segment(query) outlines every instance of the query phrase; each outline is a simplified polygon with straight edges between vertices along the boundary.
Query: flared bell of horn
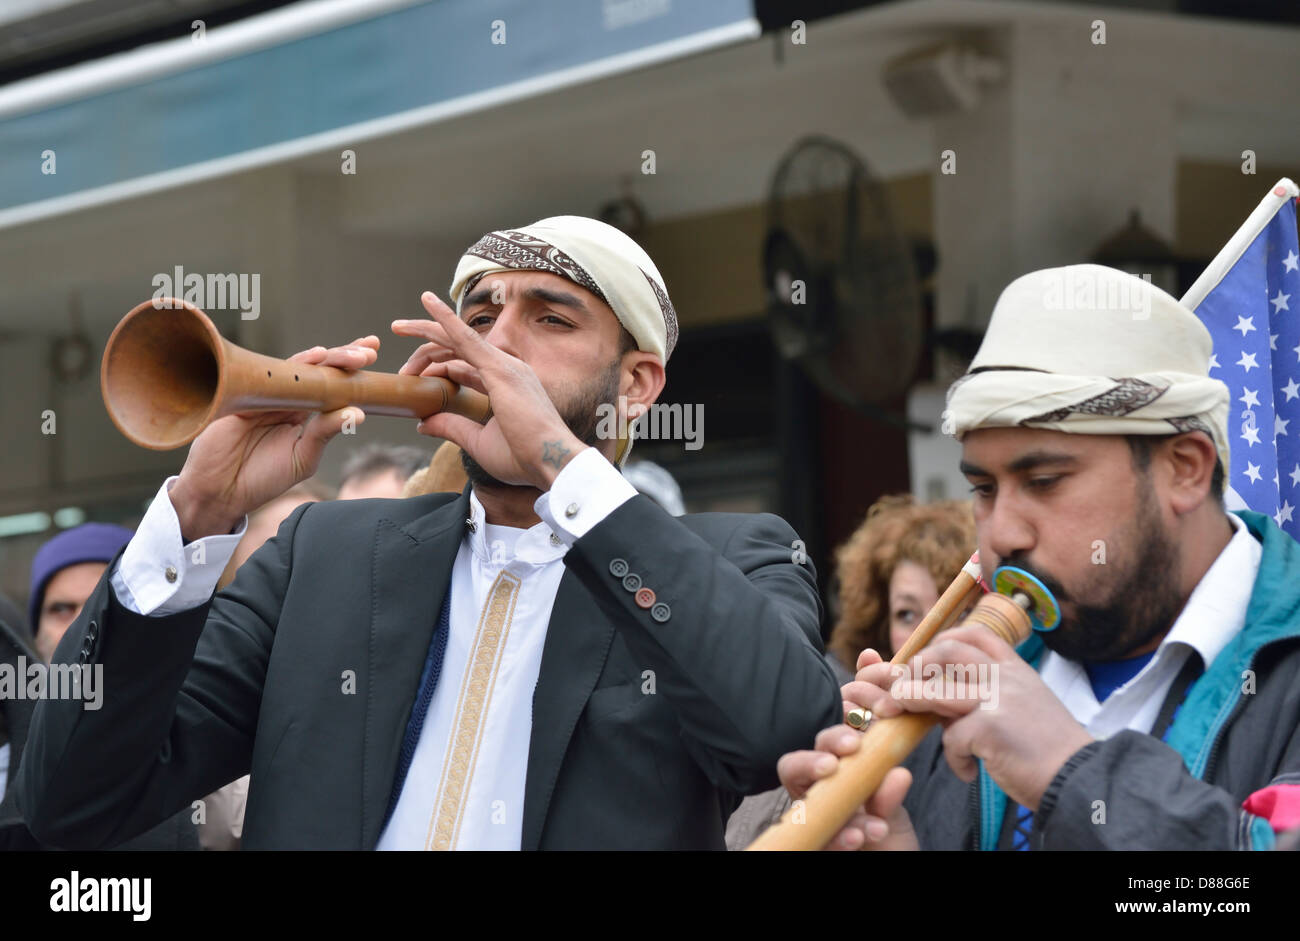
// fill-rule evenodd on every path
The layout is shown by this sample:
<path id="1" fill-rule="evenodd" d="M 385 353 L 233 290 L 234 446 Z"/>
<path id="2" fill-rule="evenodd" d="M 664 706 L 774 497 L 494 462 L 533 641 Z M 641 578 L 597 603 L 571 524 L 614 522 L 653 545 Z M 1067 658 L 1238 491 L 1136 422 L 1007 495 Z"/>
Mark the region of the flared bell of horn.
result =
<path id="1" fill-rule="evenodd" d="M 486 396 L 441 378 L 406 376 L 295 363 L 251 352 L 225 340 L 204 312 L 186 301 L 164 297 L 139 304 L 120 321 L 107 342 L 101 367 L 101 393 L 110 417 L 121 432 L 135 444 L 155 450 L 170 450 L 190 443 L 210 422 L 235 412 L 283 409 L 329 411 L 352 404 L 367 413 L 420 419 L 444 410 L 484 423 L 491 414 Z"/>

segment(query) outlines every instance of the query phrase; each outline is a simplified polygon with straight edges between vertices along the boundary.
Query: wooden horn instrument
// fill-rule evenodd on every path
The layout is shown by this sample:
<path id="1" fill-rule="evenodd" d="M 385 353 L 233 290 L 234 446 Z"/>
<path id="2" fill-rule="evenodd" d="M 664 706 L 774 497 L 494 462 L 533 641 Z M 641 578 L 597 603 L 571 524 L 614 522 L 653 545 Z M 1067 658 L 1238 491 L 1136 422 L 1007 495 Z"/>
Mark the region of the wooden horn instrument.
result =
<path id="1" fill-rule="evenodd" d="M 161 298 L 136 305 L 117 325 L 106 344 L 101 371 L 101 394 L 113 424 L 133 443 L 153 450 L 169 450 L 188 444 L 212 421 L 237 412 L 282 409 L 327 411 L 353 405 L 370 414 L 421 419 L 444 410 L 484 423 L 492 413 L 484 395 L 442 378 L 343 370 L 335 367 L 294 363 L 249 351 L 225 340 L 205 313 L 192 304 L 173 298 Z"/>
<path id="2" fill-rule="evenodd" d="M 940 719 L 935 715 L 910 713 L 868 722 L 863 710 L 852 710 L 847 719 L 852 726 L 866 728 L 858 751 L 841 759 L 835 772 L 813 784 L 801 801 L 796 801 L 781 819 L 751 843 L 747 850 L 819 850 L 825 847 L 879 787 L 887 772 L 902 762 Z M 1018 569 L 1003 566 L 994 575 L 998 592 L 985 594 L 976 553 L 891 660 L 894 665 L 906 662 L 930 642 L 934 635 L 952 625 L 975 597 L 980 599 L 963 624 L 979 624 L 991 630 L 1013 647 L 1027 638 L 1036 623 L 1054 626 L 1060 614 L 1054 598 L 1037 580 Z"/>

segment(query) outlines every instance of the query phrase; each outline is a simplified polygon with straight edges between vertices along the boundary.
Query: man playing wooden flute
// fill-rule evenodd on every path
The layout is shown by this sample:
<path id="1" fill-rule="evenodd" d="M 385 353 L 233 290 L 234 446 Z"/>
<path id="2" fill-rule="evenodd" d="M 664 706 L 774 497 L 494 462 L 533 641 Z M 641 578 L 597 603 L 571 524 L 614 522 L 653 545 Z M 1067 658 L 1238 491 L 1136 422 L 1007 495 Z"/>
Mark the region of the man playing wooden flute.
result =
<path id="1" fill-rule="evenodd" d="M 616 466 L 631 442 L 600 434 L 600 411 L 619 409 L 619 429 L 659 397 L 678 326 L 663 280 L 650 258 L 626 234 L 595 220 L 565 216 L 486 235 L 461 258 L 451 289 L 454 311 L 428 292 L 421 299 L 432 320 L 395 321 L 394 332 L 425 340 L 401 372 L 449 377 L 489 395 L 494 415 L 485 426 L 445 412 L 425 419 L 419 430 L 461 445 L 471 485 L 459 494 L 305 504 L 243 565 L 228 590 L 212 591 L 250 511 L 314 472 L 324 446 L 356 411 L 234 415 L 214 423 L 195 441 L 180 476 L 169 480 L 59 646 L 55 660 L 103 663 L 106 691 L 99 712 L 51 701 L 37 709 L 21 771 L 20 803 L 37 838 L 62 847 L 101 847 L 129 838 L 251 770 L 242 848 L 462 849 L 722 848 L 725 819 L 743 795 L 775 786 L 777 757 L 808 742 L 840 712 L 836 681 L 821 655 L 816 577 L 795 548 L 797 535 L 777 517 L 725 514 L 673 517 L 623 479 Z M 347 347 L 301 353 L 294 359 L 358 369 L 374 361 L 379 340 L 369 336 Z"/>
<path id="2" fill-rule="evenodd" d="M 831 844 L 840 849 L 1237 849 L 1273 847 L 1275 833 L 1300 825 L 1300 547 L 1266 515 L 1224 509 L 1224 469 L 1229 466 L 1228 389 L 1210 374 L 1211 336 L 1195 315 L 1168 295 L 1131 275 L 1094 265 L 1028 273 L 1000 296 L 978 355 L 949 392 L 946 420 L 962 444 L 962 470 L 972 485 L 978 547 L 985 579 L 1003 563 L 1035 574 L 1062 603 L 1061 626 L 1035 635 L 1014 650 L 981 627 L 964 627 L 940 635 L 898 683 L 876 651 L 863 651 L 856 680 L 842 688 L 847 707 L 868 707 L 878 719 L 910 711 L 936 714 L 942 722 L 902 766 L 891 771 L 875 795 Z M 796 798 L 836 765 L 832 756 L 854 752 L 861 734 L 842 724 L 821 732 L 815 750 L 787 754 L 778 765 L 782 781 Z M 920 682 L 928 667 L 997 669 L 996 707 L 949 686 Z"/>

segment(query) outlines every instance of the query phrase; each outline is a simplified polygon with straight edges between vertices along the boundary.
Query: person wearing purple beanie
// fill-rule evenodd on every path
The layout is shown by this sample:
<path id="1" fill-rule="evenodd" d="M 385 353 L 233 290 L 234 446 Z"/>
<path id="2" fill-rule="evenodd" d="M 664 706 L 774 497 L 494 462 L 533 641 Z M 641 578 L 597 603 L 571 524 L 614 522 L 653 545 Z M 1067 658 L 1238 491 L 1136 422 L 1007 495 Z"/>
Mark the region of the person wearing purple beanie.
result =
<path id="1" fill-rule="evenodd" d="M 133 531 L 117 525 L 91 522 L 62 532 L 42 545 L 33 559 L 29 600 L 29 621 L 33 629 L 35 648 L 43 661 L 51 662 L 56 647 L 94 589 L 107 565 L 131 539 Z"/>
<path id="2" fill-rule="evenodd" d="M 28 613 L 35 636 L 30 645 L 25 633 L 8 624 L 0 624 L 0 666 L 19 676 L 29 676 L 28 666 L 36 657 L 49 664 L 56 648 L 98 583 L 105 569 L 132 537 L 132 531 L 113 524 L 89 523 L 61 532 L 39 547 L 32 564 Z M 53 849 L 57 848 L 37 840 L 29 830 L 15 800 L 14 784 L 37 700 L 17 697 L 0 700 L 0 765 L 4 769 L 0 777 L 0 851 Z M 198 831 L 189 806 L 134 838 L 104 848 L 126 851 L 199 851 Z"/>

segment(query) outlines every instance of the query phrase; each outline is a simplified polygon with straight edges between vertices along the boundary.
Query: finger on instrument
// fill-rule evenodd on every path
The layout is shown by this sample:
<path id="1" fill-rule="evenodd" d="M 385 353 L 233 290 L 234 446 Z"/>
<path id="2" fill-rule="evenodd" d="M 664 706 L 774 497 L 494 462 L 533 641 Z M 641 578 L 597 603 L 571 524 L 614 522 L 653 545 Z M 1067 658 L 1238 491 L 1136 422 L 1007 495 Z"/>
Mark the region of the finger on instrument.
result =
<path id="1" fill-rule="evenodd" d="M 320 364 L 346 369 L 360 369 L 373 364 L 377 359 L 377 350 L 367 346 L 333 348 L 326 351 L 326 355 L 321 359 Z"/>
<path id="2" fill-rule="evenodd" d="M 831 841 L 826 848 L 831 851 L 855 851 L 861 848 L 868 840 L 867 829 L 870 821 L 866 814 L 856 814 Z"/>
<path id="3" fill-rule="evenodd" d="M 883 660 L 882 656 L 873 648 L 866 648 L 858 655 L 856 666 L 856 670 L 860 671 L 865 667 Z"/>
<path id="4" fill-rule="evenodd" d="M 894 767 L 886 774 L 877 790 L 867 801 L 866 810 L 869 814 L 882 819 L 889 819 L 901 806 L 912 783 L 911 771 L 903 767 Z"/>
<path id="5" fill-rule="evenodd" d="M 838 766 L 838 760 L 833 756 L 820 751 L 804 750 L 785 754 L 778 760 L 777 771 L 779 779 L 793 798 L 798 799 L 818 780 L 832 773 Z"/>
<path id="6" fill-rule="evenodd" d="M 861 740 L 861 735 L 849 725 L 844 723 L 821 730 L 816 737 L 814 746 L 818 751 L 827 752 L 841 756 L 845 756 L 856 752 L 860 746 Z"/>
<path id="7" fill-rule="evenodd" d="M 887 687 L 875 684 L 855 680 L 841 687 L 841 697 L 848 704 L 850 709 L 859 707 L 867 709 L 873 709 L 877 702 L 888 695 Z"/>
<path id="8" fill-rule="evenodd" d="M 289 362 L 294 362 L 314 365 L 322 362 L 328 351 L 324 346 L 316 346 L 309 349 L 297 352 L 286 359 Z"/>
<path id="9" fill-rule="evenodd" d="M 422 377 L 436 377 L 451 378 L 449 375 L 449 370 L 457 368 L 456 363 L 466 369 L 473 369 L 463 362 L 463 360 L 451 359 L 448 359 L 437 362 L 433 362 L 423 367 L 418 374 Z M 453 379 L 452 381 L 460 381 Z"/>
<path id="10" fill-rule="evenodd" d="M 429 364 L 444 362 L 454 357 L 454 351 L 439 344 L 428 342 L 417 348 L 399 370 L 399 374 L 419 375 Z"/>
<path id="11" fill-rule="evenodd" d="M 972 721 L 964 721 L 959 719 L 948 726 L 941 737 L 945 758 L 950 768 L 958 778 L 968 783 L 974 780 L 978 773 L 978 765 L 973 750 L 977 725 Z"/>
<path id="12" fill-rule="evenodd" d="M 958 642 L 978 649 L 985 659 L 993 661 L 1004 661 L 1017 658 L 1013 648 L 1004 640 L 992 631 L 981 625 L 972 623 L 958 627 L 944 634 L 943 642 Z"/>
<path id="13" fill-rule="evenodd" d="M 451 360 L 442 364 L 434 364 L 428 369 L 441 369 L 441 375 L 460 385 L 473 389 L 487 395 L 487 389 L 478 370 L 462 360 Z M 429 374 L 426 369 L 425 374 Z"/>
<path id="14" fill-rule="evenodd" d="M 877 686 L 883 689 L 887 689 L 893 678 L 900 670 L 899 666 L 890 662 L 881 661 L 862 667 L 855 676 L 853 682 L 862 682 Z"/>
<path id="15" fill-rule="evenodd" d="M 391 325 L 392 332 L 400 336 L 421 337 L 432 343 L 446 347 L 451 347 L 446 329 L 436 322 L 431 320 L 398 319 L 393 321 Z"/>

